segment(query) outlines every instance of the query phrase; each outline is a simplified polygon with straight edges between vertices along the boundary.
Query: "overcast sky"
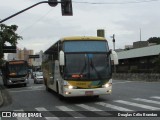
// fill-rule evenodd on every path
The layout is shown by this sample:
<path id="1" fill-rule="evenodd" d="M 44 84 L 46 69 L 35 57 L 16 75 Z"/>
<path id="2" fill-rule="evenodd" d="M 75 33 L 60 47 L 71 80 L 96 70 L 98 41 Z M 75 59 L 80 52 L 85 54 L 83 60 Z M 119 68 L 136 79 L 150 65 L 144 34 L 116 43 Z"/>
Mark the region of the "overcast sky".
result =
<path id="1" fill-rule="evenodd" d="M 111 36 L 115 33 L 116 45 L 116 49 L 120 48 L 124 48 L 125 45 L 132 45 L 133 42 L 140 40 L 140 28 L 142 35 L 142 40 L 146 40 L 151 37 L 160 37 L 160 0 L 99 0 L 72 0 L 73 12 L 73 16 L 61 16 L 61 5 L 59 4 L 55 7 L 50 7 L 47 3 L 39 5 L 19 15 L 4 22 L 4 24 L 9 25 L 16 24 L 18 27 L 17 33 L 24 38 L 20 41 L 17 46 L 22 49 L 25 47 L 28 49 L 33 49 L 35 53 L 41 50 L 45 51 L 49 47 L 54 43 L 60 38 L 67 36 L 97 36 L 96 29 L 105 29 L 105 36 L 109 43 L 110 48 L 113 48 L 112 40 Z M 0 19 L 3 19 L 15 13 L 36 3 L 43 0 L 0 0 Z M 87 2 L 85 3 L 78 3 L 80 2 Z M 92 3 L 98 3 L 96 4 L 90 4 Z"/>

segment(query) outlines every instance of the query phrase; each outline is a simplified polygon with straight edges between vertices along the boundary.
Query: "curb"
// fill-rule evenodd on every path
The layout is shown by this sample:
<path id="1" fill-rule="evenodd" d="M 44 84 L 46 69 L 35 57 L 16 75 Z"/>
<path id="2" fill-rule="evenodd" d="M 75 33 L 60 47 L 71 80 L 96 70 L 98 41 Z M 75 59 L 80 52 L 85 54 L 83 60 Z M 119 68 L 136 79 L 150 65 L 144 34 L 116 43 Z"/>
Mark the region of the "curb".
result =
<path id="1" fill-rule="evenodd" d="M 0 87 L 0 108 L 3 104 L 3 99 L 2 95 L 1 86 Z"/>

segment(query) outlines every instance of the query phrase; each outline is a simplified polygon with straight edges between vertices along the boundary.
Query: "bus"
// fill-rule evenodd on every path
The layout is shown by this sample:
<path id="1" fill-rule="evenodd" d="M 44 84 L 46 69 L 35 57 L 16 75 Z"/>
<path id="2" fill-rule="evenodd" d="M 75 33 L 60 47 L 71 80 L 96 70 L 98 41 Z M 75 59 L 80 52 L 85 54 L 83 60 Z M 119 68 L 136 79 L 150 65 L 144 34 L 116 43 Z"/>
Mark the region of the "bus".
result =
<path id="1" fill-rule="evenodd" d="M 99 95 L 104 95 L 113 93 L 112 92 L 112 81 L 111 54 L 113 54 L 112 59 L 113 57 L 113 62 L 114 64 L 118 64 L 118 58 L 116 52 L 109 50 L 108 43 L 106 39 L 102 37 L 86 36 L 73 36 L 71 37 L 65 37 L 59 40 L 45 51 L 43 55 L 43 63 L 42 67 L 44 78 L 44 83 L 46 87 L 46 90 L 50 90 L 54 91 L 62 98 L 66 97 L 87 96 L 92 96 L 99 97 Z"/>
<path id="2" fill-rule="evenodd" d="M 25 86 L 27 85 L 28 77 L 28 62 L 24 60 L 14 60 L 10 61 L 6 61 L 3 65 L 2 68 L 2 75 L 4 86 L 9 86 L 19 84 L 21 84 Z"/>

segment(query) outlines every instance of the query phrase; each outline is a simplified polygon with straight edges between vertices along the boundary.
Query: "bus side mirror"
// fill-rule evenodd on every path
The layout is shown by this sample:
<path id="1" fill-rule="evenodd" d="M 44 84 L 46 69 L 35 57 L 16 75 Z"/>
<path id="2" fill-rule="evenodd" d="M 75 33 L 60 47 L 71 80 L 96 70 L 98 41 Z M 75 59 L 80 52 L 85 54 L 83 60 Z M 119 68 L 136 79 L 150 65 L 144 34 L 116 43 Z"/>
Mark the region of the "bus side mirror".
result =
<path id="1" fill-rule="evenodd" d="M 59 56 L 59 60 L 60 66 L 64 66 L 65 65 L 65 61 L 64 52 L 62 51 L 60 51 Z"/>
<path id="2" fill-rule="evenodd" d="M 111 60 L 113 60 L 114 64 L 114 65 L 118 65 L 119 64 L 118 60 L 118 56 L 116 52 L 114 51 L 112 51 L 111 54 Z"/>

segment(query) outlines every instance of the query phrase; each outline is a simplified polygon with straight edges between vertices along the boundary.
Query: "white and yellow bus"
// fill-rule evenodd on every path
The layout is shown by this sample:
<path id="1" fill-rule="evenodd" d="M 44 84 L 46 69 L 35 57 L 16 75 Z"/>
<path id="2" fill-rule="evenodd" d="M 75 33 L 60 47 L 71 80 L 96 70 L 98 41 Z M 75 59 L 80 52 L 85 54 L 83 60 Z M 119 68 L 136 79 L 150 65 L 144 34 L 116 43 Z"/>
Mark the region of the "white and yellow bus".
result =
<path id="1" fill-rule="evenodd" d="M 106 39 L 102 37 L 90 37 L 81 36 L 77 37 L 66 37 L 59 40 L 45 51 L 43 57 L 43 66 L 44 82 L 47 90 L 52 90 L 58 93 L 59 96 L 67 97 L 86 96 L 97 96 L 102 95 L 111 94 L 112 90 L 112 82 L 111 59 L 111 54 L 114 53 L 113 58 L 115 64 L 119 63 L 118 62 L 118 59 L 116 53 L 109 50 L 108 43 Z"/>

